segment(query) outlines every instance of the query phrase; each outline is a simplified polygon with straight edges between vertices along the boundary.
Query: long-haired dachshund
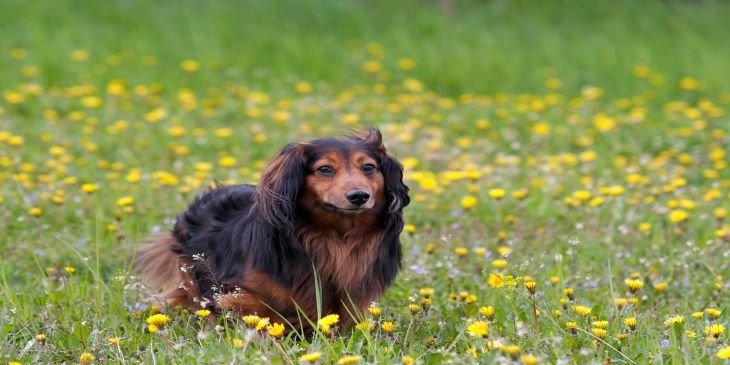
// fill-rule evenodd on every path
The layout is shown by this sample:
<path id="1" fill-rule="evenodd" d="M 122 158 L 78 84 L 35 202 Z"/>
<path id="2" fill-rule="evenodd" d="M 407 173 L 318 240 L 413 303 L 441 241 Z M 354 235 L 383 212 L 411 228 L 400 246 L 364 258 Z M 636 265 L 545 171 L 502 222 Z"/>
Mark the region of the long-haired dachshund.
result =
<path id="1" fill-rule="evenodd" d="M 152 237 L 138 254 L 136 263 L 145 281 L 161 292 L 161 299 L 168 303 L 270 317 L 273 322 L 283 322 L 309 333 L 303 314 L 315 322 L 318 314 L 317 291 L 321 292 L 319 314 L 339 314 L 342 326 L 351 325 L 353 309 L 361 311 L 380 296 L 393 281 L 401 265 L 401 247 L 399 236 L 403 228 L 402 209 L 409 204 L 408 187 L 402 182 L 403 170 L 399 162 L 385 151 L 380 130 L 370 128 L 359 136 L 319 139 L 304 143 L 293 143 L 285 146 L 263 171 L 258 186 L 246 185 L 219 186 L 200 196 L 178 218 L 171 233 Z"/>

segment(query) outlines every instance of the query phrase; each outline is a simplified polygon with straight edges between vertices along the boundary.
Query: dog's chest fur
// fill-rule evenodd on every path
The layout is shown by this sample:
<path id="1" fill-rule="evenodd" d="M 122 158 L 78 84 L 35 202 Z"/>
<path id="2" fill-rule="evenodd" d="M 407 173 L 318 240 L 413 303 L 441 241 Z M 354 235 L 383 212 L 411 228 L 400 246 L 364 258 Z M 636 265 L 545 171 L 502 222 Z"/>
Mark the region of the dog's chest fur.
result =
<path id="1" fill-rule="evenodd" d="M 367 305 L 374 295 L 363 298 L 363 293 L 375 292 L 378 296 L 382 291 L 383 283 L 378 283 L 373 276 L 373 265 L 378 259 L 379 248 L 382 243 L 382 233 L 362 230 L 348 232 L 342 235 L 335 231 L 304 228 L 297 231 L 296 236 L 313 262 L 319 276 L 335 290 L 341 295 L 349 295 L 359 305 Z"/>

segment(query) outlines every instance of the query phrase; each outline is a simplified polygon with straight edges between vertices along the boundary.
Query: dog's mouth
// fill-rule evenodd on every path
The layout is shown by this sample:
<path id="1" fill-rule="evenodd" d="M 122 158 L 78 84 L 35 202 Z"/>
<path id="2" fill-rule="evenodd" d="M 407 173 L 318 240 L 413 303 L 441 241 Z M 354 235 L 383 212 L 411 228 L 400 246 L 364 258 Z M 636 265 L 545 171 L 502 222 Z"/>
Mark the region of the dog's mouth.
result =
<path id="1" fill-rule="evenodd" d="M 366 211 L 369 209 L 363 207 L 345 208 L 338 207 L 332 204 L 328 203 L 323 203 L 323 206 L 326 211 L 334 213 L 355 214 L 361 213 Z"/>

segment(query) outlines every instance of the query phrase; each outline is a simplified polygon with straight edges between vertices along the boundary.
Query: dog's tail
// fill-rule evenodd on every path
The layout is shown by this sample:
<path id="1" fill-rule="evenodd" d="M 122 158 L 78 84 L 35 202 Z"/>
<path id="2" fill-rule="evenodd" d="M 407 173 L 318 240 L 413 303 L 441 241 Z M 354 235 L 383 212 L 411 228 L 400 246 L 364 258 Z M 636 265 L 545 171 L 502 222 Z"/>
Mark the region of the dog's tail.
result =
<path id="1" fill-rule="evenodd" d="M 180 244 L 176 240 L 170 233 L 160 233 L 146 238 L 142 242 L 142 246 L 137 255 L 135 262 L 135 270 L 140 273 L 141 281 L 160 294 L 160 299 L 169 302 L 180 287 L 185 278 L 181 269 L 182 263 L 179 255 L 172 249 Z"/>

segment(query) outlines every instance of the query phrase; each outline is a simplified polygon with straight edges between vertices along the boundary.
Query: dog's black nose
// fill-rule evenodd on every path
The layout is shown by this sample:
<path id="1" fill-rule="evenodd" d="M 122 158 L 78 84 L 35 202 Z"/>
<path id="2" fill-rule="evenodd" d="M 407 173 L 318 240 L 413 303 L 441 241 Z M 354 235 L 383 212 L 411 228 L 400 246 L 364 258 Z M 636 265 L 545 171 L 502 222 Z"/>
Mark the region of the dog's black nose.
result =
<path id="1" fill-rule="evenodd" d="M 370 195 L 369 193 L 363 190 L 353 190 L 346 193 L 346 195 L 347 199 L 353 204 L 359 207 L 360 206 L 364 205 L 369 199 Z"/>

